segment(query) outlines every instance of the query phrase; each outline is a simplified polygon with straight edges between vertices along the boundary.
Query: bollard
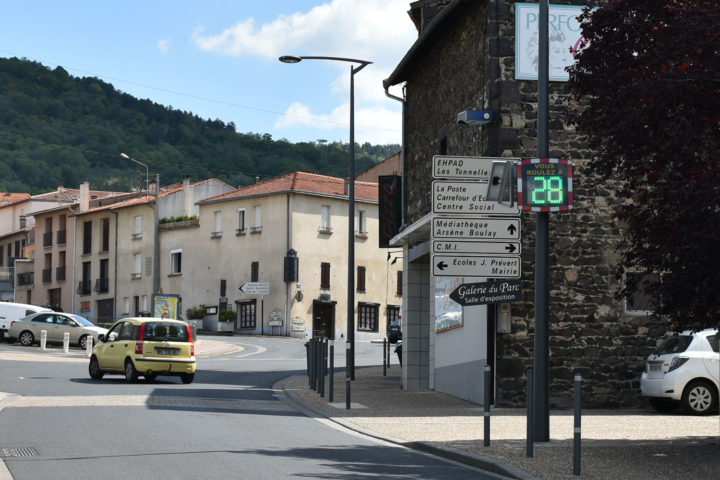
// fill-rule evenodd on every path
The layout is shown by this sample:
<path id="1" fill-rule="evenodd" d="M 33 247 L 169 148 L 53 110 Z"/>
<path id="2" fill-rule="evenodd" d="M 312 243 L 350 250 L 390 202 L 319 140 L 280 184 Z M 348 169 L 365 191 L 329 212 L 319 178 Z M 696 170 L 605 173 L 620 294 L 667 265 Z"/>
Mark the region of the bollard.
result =
<path id="1" fill-rule="evenodd" d="M 316 347 L 316 339 L 312 338 L 310 341 L 310 388 L 315 391 L 316 387 L 316 379 L 315 381 L 316 369 L 315 353 Z"/>
<path id="2" fill-rule="evenodd" d="M 527 436 L 526 447 L 526 456 L 532 459 L 533 455 L 533 400 L 533 370 L 529 369 L 527 373 L 527 427 L 526 432 Z"/>
<path id="3" fill-rule="evenodd" d="M 350 371 L 351 367 L 350 363 L 351 349 L 351 343 L 346 341 L 346 363 L 345 367 L 346 381 L 346 409 L 350 410 L 351 406 L 351 376 Z"/>
<path id="4" fill-rule="evenodd" d="M 92 354 L 94 339 L 93 335 L 88 335 L 86 338 L 86 354 L 89 358 Z"/>
<path id="5" fill-rule="evenodd" d="M 69 352 L 69 348 L 70 336 L 69 332 L 65 332 L 63 335 L 63 349 L 64 353 L 68 353 Z"/>
<path id="6" fill-rule="evenodd" d="M 484 446 L 490 446 L 490 377 L 491 369 L 489 365 L 485 365 L 484 370 Z"/>
<path id="7" fill-rule="evenodd" d="M 383 359 L 383 377 L 387 376 L 387 363 L 386 352 L 385 354 L 387 347 L 387 339 L 383 339 L 383 347 L 382 351 Z"/>
<path id="8" fill-rule="evenodd" d="M 320 397 L 323 398 L 325 397 L 325 379 L 327 372 L 327 339 L 323 337 L 320 342 L 320 368 L 319 387 Z"/>
<path id="9" fill-rule="evenodd" d="M 576 374 L 574 378 L 575 382 L 574 417 L 574 437 L 573 460 L 573 471 L 574 475 L 580 475 L 581 467 L 581 393 L 582 377 L 580 374 Z"/>
<path id="10" fill-rule="evenodd" d="M 322 340 L 319 336 L 316 340 L 315 355 L 315 391 L 320 393 L 320 384 L 322 380 L 322 371 L 321 367 L 322 361 Z"/>
<path id="11" fill-rule="evenodd" d="M 47 332 L 46 330 L 41 330 L 40 342 L 40 346 L 41 350 L 45 351 L 46 350 Z"/>
<path id="12" fill-rule="evenodd" d="M 334 394 L 333 390 L 334 384 L 334 340 L 330 339 L 329 342 L 329 361 L 330 365 L 329 370 L 329 401 L 331 404 L 334 400 Z"/>

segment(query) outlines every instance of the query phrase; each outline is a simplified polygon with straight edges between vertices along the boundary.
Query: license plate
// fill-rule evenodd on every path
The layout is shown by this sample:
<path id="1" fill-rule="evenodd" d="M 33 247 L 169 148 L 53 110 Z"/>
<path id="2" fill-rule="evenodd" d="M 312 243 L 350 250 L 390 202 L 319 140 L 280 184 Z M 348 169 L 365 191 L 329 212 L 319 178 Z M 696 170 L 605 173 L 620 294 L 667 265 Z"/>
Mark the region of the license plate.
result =
<path id="1" fill-rule="evenodd" d="M 650 364 L 649 366 L 649 370 L 654 372 L 655 371 L 661 371 L 662 365 L 663 364 Z"/>
<path id="2" fill-rule="evenodd" d="M 164 348 L 157 348 L 155 352 L 159 355 L 178 355 L 180 350 L 176 349 Z"/>

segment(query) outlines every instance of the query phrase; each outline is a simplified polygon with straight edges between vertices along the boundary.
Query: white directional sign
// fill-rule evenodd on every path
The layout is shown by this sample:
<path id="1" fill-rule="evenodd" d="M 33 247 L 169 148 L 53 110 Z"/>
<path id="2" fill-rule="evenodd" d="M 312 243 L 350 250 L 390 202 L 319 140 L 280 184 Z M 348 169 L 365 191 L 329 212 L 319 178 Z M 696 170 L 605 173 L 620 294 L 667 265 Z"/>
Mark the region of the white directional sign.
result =
<path id="1" fill-rule="evenodd" d="M 269 282 L 246 282 L 239 288 L 242 292 L 248 295 L 269 295 Z"/>
<path id="2" fill-rule="evenodd" d="M 520 242 L 500 241 L 461 241 L 433 240 L 433 253 L 458 254 L 483 254 L 506 255 L 519 255 L 521 251 L 521 246 Z"/>
<path id="3" fill-rule="evenodd" d="M 440 214 L 448 214 L 503 215 L 519 215 L 519 207 L 511 206 L 493 201 L 487 201 L 486 196 L 488 187 L 488 183 L 463 181 L 441 180 L 434 180 L 432 184 L 432 195 L 433 213 Z"/>
<path id="4" fill-rule="evenodd" d="M 493 162 L 504 162 L 517 159 L 502 157 L 469 157 L 447 156 L 437 155 L 433 157 L 433 178 L 438 179 L 461 179 L 478 181 L 488 183 L 490 174 L 492 169 Z"/>
<path id="5" fill-rule="evenodd" d="M 521 268 L 520 256 L 509 257 L 486 255 L 460 255 L 434 254 L 432 258 L 433 266 L 433 275 L 440 276 L 473 277 L 502 278 L 520 278 Z"/>
<path id="6" fill-rule="evenodd" d="M 486 217 L 488 218 L 472 217 L 451 217 L 437 216 L 432 219 L 432 239 L 441 239 L 457 240 L 466 239 L 489 240 L 519 240 L 521 237 L 521 227 L 520 220 L 516 218 Z"/>

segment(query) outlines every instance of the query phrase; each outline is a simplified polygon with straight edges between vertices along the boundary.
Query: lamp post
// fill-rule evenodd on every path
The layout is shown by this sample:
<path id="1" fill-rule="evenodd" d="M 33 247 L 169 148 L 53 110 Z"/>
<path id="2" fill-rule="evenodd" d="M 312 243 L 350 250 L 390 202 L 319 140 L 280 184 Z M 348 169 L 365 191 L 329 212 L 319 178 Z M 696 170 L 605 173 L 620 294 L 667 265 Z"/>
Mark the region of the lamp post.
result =
<path id="1" fill-rule="evenodd" d="M 160 184 L 159 186 L 159 174 L 155 175 L 154 203 L 153 207 L 154 211 L 154 215 L 153 228 L 154 232 L 153 241 L 153 280 L 152 293 L 159 293 L 160 288 L 159 281 L 159 257 L 160 253 L 159 230 L 159 224 L 158 201 Z M 146 171 L 146 197 L 149 196 L 149 171 L 147 165 L 135 159 L 124 153 L 120 153 L 121 157 L 132 161 L 145 167 Z"/>
<path id="2" fill-rule="evenodd" d="M 149 193 L 149 171 L 147 165 L 135 159 L 124 153 L 120 153 L 121 157 L 131 161 L 144 167 L 145 167 L 146 173 L 145 178 L 146 176 L 146 195 L 150 194 Z"/>
<path id="3" fill-rule="evenodd" d="M 354 302 L 355 276 L 354 222 L 355 210 L 354 206 L 355 158 L 354 122 L 354 75 L 373 62 L 350 58 L 326 56 L 296 56 L 286 55 L 278 58 L 283 63 L 297 63 L 303 60 L 323 60 L 347 62 L 360 65 L 350 65 L 350 146 L 348 192 L 348 270 L 347 315 L 347 339 L 349 346 L 349 353 L 346 361 L 351 381 L 355 378 L 354 357 L 354 332 L 355 328 L 354 313 Z"/>

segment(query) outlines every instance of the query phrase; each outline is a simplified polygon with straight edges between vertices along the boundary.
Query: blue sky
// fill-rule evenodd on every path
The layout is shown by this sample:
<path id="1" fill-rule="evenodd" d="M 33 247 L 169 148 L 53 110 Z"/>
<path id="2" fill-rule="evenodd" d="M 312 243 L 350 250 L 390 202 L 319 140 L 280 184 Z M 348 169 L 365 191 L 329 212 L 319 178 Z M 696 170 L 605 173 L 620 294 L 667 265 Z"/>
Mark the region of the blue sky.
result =
<path id="1" fill-rule="evenodd" d="M 53 68 L 59 64 L 72 75 L 98 77 L 127 93 L 206 118 L 235 123 L 238 132 L 270 133 L 274 139 L 284 138 L 292 142 L 324 140 L 348 142 L 350 63 L 312 60 L 290 65 L 279 62 L 278 57 L 285 54 L 346 57 L 366 60 L 374 63 L 355 75 L 355 136 L 357 143 L 401 143 L 400 103 L 385 96 L 382 84 L 418 36 L 407 14 L 411 0 L 126 0 L 122 2 L 98 0 L 0 0 L 0 57 L 16 57 L 36 61 Z"/>

